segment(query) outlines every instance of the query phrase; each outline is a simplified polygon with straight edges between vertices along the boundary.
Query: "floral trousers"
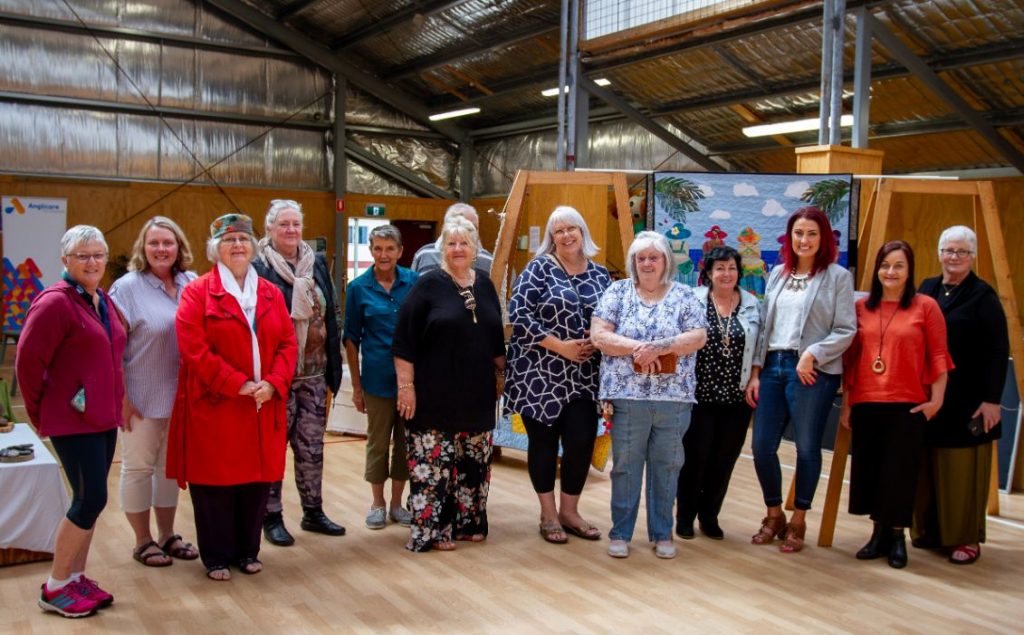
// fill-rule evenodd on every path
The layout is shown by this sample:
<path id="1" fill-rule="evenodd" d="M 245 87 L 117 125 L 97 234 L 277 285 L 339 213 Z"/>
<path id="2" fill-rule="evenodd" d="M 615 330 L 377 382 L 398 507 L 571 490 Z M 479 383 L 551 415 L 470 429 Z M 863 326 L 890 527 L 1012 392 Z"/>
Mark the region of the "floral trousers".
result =
<path id="1" fill-rule="evenodd" d="M 412 514 L 411 534 L 407 549 L 418 552 L 429 551 L 435 543 L 442 543 L 478 535 L 486 536 L 488 532 L 486 509 L 490 478 L 490 463 L 492 448 L 492 433 L 446 432 L 435 430 L 407 430 L 406 434 L 410 484 L 409 507 Z"/>

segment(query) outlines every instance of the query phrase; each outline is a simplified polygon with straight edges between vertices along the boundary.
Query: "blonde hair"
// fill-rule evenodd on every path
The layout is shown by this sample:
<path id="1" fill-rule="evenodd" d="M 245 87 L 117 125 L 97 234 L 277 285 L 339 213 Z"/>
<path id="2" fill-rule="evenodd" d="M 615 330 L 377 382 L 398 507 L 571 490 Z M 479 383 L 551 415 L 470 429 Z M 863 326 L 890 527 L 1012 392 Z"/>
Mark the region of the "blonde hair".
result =
<path id="1" fill-rule="evenodd" d="M 147 221 L 143 226 L 133 246 L 129 262 L 127 267 L 129 271 L 145 272 L 149 270 L 150 266 L 144 252 L 146 235 L 151 228 L 158 227 L 169 230 L 175 237 L 178 248 L 178 252 L 176 260 L 172 267 L 172 272 L 184 272 L 193 264 L 193 258 L 189 243 L 180 227 L 172 220 L 163 216 L 155 216 Z"/>
<path id="2" fill-rule="evenodd" d="M 447 267 L 447 253 L 444 248 L 448 241 L 452 236 L 459 235 L 465 237 L 473 248 L 473 258 L 474 264 L 480 248 L 478 232 L 473 223 L 464 217 L 457 216 L 445 222 L 439 239 L 442 252 L 442 261 Z"/>

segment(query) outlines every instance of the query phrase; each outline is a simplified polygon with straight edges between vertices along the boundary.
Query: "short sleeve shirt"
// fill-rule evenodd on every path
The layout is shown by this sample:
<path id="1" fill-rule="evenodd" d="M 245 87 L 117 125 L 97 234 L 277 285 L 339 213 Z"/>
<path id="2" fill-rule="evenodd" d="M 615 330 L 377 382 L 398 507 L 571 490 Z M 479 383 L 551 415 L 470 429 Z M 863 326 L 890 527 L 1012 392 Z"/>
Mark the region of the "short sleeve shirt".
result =
<path id="1" fill-rule="evenodd" d="M 600 300 L 594 315 L 614 325 L 615 333 L 638 341 L 647 342 L 675 336 L 690 330 L 707 328 L 706 318 L 691 288 L 675 281 L 663 298 L 655 304 L 648 304 L 640 298 L 631 279 L 613 282 Z M 674 374 L 647 374 L 634 372 L 631 355 L 613 356 L 603 354 L 600 372 L 600 399 L 609 399 L 696 402 L 696 354 L 679 357 Z"/>

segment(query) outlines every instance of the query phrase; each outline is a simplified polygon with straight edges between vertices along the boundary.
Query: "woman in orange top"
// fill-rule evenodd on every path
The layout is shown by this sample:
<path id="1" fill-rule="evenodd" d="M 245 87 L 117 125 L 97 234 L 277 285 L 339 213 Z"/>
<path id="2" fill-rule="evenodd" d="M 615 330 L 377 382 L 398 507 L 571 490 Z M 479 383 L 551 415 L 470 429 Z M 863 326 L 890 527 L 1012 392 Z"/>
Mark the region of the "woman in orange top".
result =
<path id="1" fill-rule="evenodd" d="M 949 371 L 953 365 L 947 349 L 945 321 L 936 300 L 915 292 L 913 251 L 905 241 L 897 240 L 884 244 L 877 254 L 870 294 L 856 303 L 858 329 L 854 342 L 844 356 L 844 402 L 840 420 L 843 426 L 852 430 L 852 461 L 849 511 L 853 514 L 870 515 L 875 525 L 870 541 L 855 555 L 859 559 L 874 559 L 886 555 L 891 568 L 904 568 L 908 562 L 903 528 L 911 525 L 921 452 L 924 446 L 925 424 L 941 409 Z"/>

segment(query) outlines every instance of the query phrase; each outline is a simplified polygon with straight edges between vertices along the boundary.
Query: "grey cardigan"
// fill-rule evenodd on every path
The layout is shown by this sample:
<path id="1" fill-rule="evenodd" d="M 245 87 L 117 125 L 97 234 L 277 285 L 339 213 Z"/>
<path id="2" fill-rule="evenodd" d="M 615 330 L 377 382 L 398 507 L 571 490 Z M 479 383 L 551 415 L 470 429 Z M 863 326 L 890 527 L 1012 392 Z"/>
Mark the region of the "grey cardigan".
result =
<path id="1" fill-rule="evenodd" d="M 801 320 L 802 328 L 798 352 L 810 351 L 816 360 L 815 367 L 821 371 L 832 374 L 842 374 L 842 355 L 851 344 L 855 336 L 857 328 L 852 276 L 848 270 L 836 264 L 831 264 L 827 269 L 814 275 L 809 282 Z M 781 264 L 772 269 L 767 283 L 765 297 L 765 321 L 759 337 L 753 365 L 763 367 L 768 352 L 767 348 L 774 319 L 777 299 L 786 279 Z"/>
<path id="2" fill-rule="evenodd" d="M 754 356 L 759 340 L 759 335 L 763 328 L 764 320 L 763 306 L 756 296 L 740 288 L 741 303 L 737 316 L 744 333 L 744 345 L 739 388 L 744 391 L 750 377 Z M 706 314 L 708 304 L 709 288 L 701 286 L 693 289 L 697 299 Z"/>

